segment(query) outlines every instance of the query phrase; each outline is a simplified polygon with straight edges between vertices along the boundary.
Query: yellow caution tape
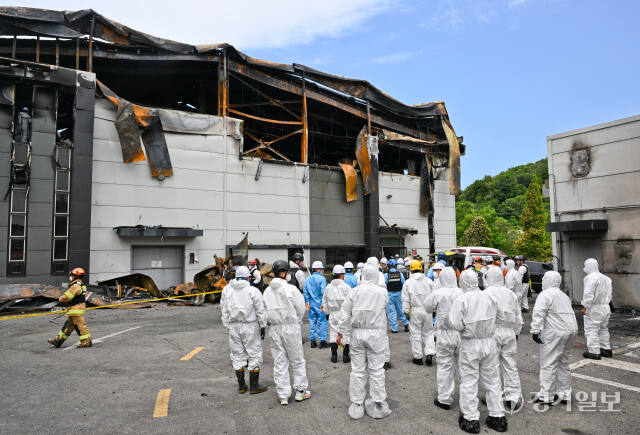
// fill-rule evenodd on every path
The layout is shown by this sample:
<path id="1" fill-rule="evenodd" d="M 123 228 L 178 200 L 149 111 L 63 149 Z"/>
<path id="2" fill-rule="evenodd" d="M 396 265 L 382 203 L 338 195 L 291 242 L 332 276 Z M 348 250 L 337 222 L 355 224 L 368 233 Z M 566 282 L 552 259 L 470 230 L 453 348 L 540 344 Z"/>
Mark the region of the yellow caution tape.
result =
<path id="1" fill-rule="evenodd" d="M 114 307 L 118 306 L 127 305 L 160 301 L 172 299 L 191 297 L 195 296 L 213 294 L 221 293 L 223 291 L 221 290 L 212 291 L 192 294 L 186 295 L 174 296 L 163 298 L 159 298 L 136 301 L 125 302 L 121 303 L 107 305 L 101 306 L 89 307 L 85 310 L 90 310 Z M 58 310 L 60 311 L 55 311 L 39 313 L 27 314 L 12 316 L 0 316 L 0 320 L 18 319 L 23 318 L 47 315 L 55 315 L 66 314 L 68 310 Z"/>

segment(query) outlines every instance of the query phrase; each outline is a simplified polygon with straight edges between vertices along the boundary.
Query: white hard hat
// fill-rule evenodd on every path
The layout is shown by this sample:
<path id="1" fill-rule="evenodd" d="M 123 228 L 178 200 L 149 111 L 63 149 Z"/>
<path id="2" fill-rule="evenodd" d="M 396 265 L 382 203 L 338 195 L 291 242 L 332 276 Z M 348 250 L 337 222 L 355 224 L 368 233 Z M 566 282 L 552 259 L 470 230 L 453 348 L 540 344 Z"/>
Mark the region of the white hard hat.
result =
<path id="1" fill-rule="evenodd" d="M 321 261 L 314 261 L 312 264 L 312 269 L 324 269 L 324 267 Z"/>
<path id="2" fill-rule="evenodd" d="M 379 262 L 381 264 L 387 264 L 388 262 L 388 261 L 386 257 L 382 257 Z"/>
<path id="3" fill-rule="evenodd" d="M 437 262 L 432 266 L 433 270 L 441 270 L 445 268 L 445 267 L 442 263 L 438 262 Z"/>
<path id="4" fill-rule="evenodd" d="M 398 258 L 397 260 L 397 264 L 398 266 L 403 265 L 404 265 L 404 260 L 402 258 Z"/>
<path id="5" fill-rule="evenodd" d="M 342 267 L 344 266 L 338 264 L 333 267 L 333 274 L 335 275 L 344 274 L 345 272 L 345 267 Z"/>
<path id="6" fill-rule="evenodd" d="M 347 269 L 352 269 L 354 268 L 353 263 L 352 263 L 349 261 L 348 261 L 344 264 L 344 268 Z"/>
<path id="7" fill-rule="evenodd" d="M 239 266 L 236 271 L 235 276 L 237 278 L 247 278 L 250 276 L 250 272 L 248 268 L 245 266 Z"/>
<path id="8" fill-rule="evenodd" d="M 357 265 L 357 269 L 362 269 L 364 267 L 364 263 L 360 262 Z"/>

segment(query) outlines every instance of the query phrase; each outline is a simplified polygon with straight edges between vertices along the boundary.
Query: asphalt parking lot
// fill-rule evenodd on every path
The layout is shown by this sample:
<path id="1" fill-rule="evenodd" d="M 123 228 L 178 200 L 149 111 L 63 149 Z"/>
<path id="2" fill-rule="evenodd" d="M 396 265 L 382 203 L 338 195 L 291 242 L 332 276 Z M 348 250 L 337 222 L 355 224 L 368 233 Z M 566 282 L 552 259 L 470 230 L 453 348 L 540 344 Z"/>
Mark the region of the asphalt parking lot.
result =
<path id="1" fill-rule="evenodd" d="M 312 349 L 305 343 L 308 374 L 312 396 L 310 400 L 285 407 L 279 405 L 273 384 L 272 361 L 267 337 L 264 342 L 264 363 L 261 380 L 269 385 L 269 391 L 260 395 L 237 394 L 237 386 L 229 358 L 227 336 L 221 324 L 219 306 L 208 304 L 199 307 L 159 306 L 150 309 L 128 310 L 91 310 L 85 316 L 95 342 L 91 349 L 76 349 L 77 338 L 73 335 L 61 349 L 52 348 L 45 340 L 56 334 L 65 319 L 46 316 L 12 320 L 0 320 L 1 371 L 1 433 L 243 433 L 385 433 L 459 433 L 457 398 L 451 411 L 435 408 L 432 402 L 436 391 L 436 367 L 411 365 L 409 333 L 390 334 L 393 368 L 387 372 L 386 384 L 392 415 L 380 422 L 367 417 L 355 422 L 347 416 L 349 364 L 331 364 L 329 349 Z M 630 314 L 616 317 L 624 334 L 612 333 L 615 358 L 595 362 L 582 360 L 585 338 L 580 334 L 572 355 L 574 400 L 569 411 L 565 405 L 537 411 L 530 402 L 509 419 L 509 433 L 637 434 L 640 422 L 640 320 Z M 527 332 L 530 317 L 528 313 L 525 317 L 525 328 L 519 340 L 519 368 L 525 399 L 538 388 L 538 347 Z M 482 424 L 487 414 L 486 408 L 480 404 Z M 492 433 L 483 423 L 482 433 Z M 302 335 L 309 336 L 306 324 Z"/>

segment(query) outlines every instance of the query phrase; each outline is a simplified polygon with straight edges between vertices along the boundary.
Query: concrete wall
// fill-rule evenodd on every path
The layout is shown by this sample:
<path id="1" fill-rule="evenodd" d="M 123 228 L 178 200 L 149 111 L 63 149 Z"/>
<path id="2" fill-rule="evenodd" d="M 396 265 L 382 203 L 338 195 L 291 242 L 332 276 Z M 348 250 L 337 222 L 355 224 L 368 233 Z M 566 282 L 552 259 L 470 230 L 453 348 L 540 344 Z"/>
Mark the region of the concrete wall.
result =
<path id="1" fill-rule="evenodd" d="M 553 255 L 560 256 L 565 285 L 575 302 L 579 302 L 582 294 L 582 284 L 581 279 L 584 275 L 579 268 L 588 255 L 598 255 L 602 262 L 601 271 L 611 277 L 614 283 L 614 305 L 640 308 L 640 195 L 637 190 L 640 183 L 640 115 L 548 137 L 548 147 L 552 222 L 597 219 L 607 219 L 608 231 L 596 234 L 553 233 Z M 576 148 L 588 149 L 590 170 L 584 177 L 576 176 L 571 171 L 572 157 Z M 621 259 L 622 252 L 631 251 L 631 261 Z"/>
<path id="2" fill-rule="evenodd" d="M 457 246 L 456 231 L 455 196 L 449 193 L 449 174 L 448 169 L 441 169 L 436 180 L 434 180 L 434 221 L 435 247 L 436 251 L 441 251 L 450 249 Z"/>
<path id="3" fill-rule="evenodd" d="M 364 244 L 363 223 L 363 197 L 361 176 L 358 176 L 358 199 L 350 203 L 346 203 L 346 184 L 344 175 L 341 169 L 334 168 L 330 170 L 326 168 L 309 167 L 310 227 L 310 242 L 312 246 L 351 246 Z"/>
<path id="4" fill-rule="evenodd" d="M 96 100 L 95 111 L 91 226 L 91 260 L 92 282 L 131 273 L 131 245 L 184 245 L 185 259 L 185 281 L 191 280 L 194 274 L 213 261 L 213 255 L 224 256 L 226 247 L 238 243 L 248 231 L 250 244 L 258 245 L 309 244 L 309 228 L 308 183 L 302 183 L 305 168 L 263 163 L 259 180 L 255 180 L 259 161 L 238 159 L 242 139 L 239 120 L 217 118 L 219 127 L 214 134 L 203 135 L 171 133 L 165 132 L 174 174 L 162 181 L 152 178 L 147 161 L 123 164 L 120 145 L 114 125 L 115 107 L 105 99 Z M 158 240 L 154 238 L 120 238 L 112 228 L 133 225 L 157 225 L 203 229 L 203 237 Z M 272 261 L 283 254 L 284 250 L 251 250 L 250 254 L 264 261 Z M 193 252 L 198 257 L 199 264 L 188 264 L 188 256 Z"/>
<path id="5" fill-rule="evenodd" d="M 396 224 L 400 227 L 417 229 L 418 233 L 414 235 L 406 235 L 404 244 L 409 252 L 413 249 L 417 250 L 419 254 L 424 256 L 429 253 L 429 242 L 428 221 L 427 217 L 421 216 L 419 207 L 420 197 L 420 177 L 416 176 L 380 172 L 379 177 L 380 193 L 380 215 L 391 225 Z M 384 221 L 380 220 L 380 225 L 385 226 Z"/>

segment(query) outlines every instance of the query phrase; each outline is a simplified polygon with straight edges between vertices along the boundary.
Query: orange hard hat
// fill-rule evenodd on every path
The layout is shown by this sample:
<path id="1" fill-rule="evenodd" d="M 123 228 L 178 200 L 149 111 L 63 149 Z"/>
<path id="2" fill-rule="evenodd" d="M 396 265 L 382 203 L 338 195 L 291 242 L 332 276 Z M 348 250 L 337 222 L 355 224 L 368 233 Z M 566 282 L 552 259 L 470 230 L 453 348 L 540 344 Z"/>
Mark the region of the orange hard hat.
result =
<path id="1" fill-rule="evenodd" d="M 71 272 L 71 275 L 78 276 L 84 276 L 86 273 L 84 269 L 80 267 L 76 267 L 78 268 L 74 268 Z"/>

